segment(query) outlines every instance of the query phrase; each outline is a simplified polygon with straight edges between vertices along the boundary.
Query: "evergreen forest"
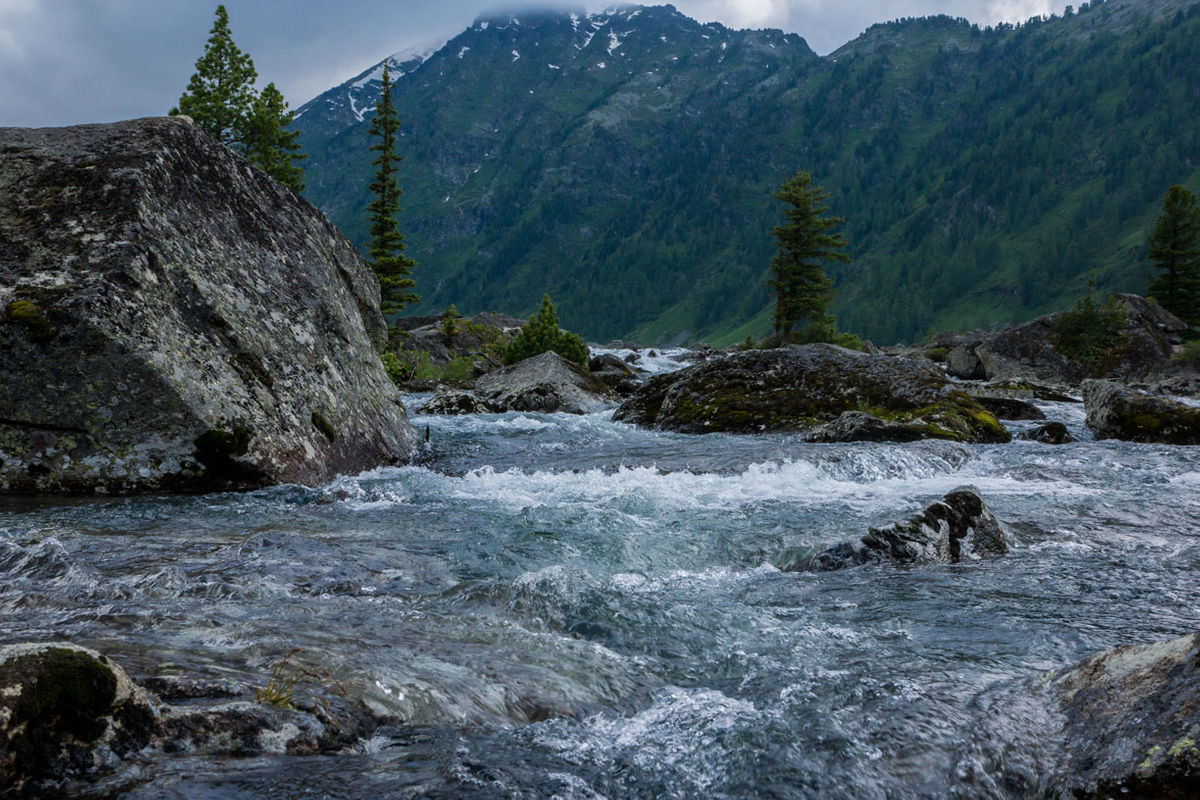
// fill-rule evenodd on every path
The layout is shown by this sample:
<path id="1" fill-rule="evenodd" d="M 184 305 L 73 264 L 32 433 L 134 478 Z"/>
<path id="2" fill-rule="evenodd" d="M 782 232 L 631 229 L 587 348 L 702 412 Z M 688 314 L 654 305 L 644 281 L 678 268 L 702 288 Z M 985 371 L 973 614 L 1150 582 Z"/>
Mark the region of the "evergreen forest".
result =
<path id="1" fill-rule="evenodd" d="M 589 16 L 549 13 L 482 19 L 430 56 L 392 58 L 403 208 L 399 215 L 423 301 L 405 313 L 436 313 L 453 302 L 466 314 L 489 309 L 527 316 L 547 292 L 555 297 L 563 325 L 596 341 L 620 337 L 656 344 L 702 339 L 719 345 L 769 333 L 774 299 L 767 281 L 783 208 L 771 193 L 800 169 L 828 191 L 851 262 L 829 266 L 838 327 L 880 343 L 919 340 L 930 330 L 999 326 L 1071 306 L 1095 275 L 1097 293 L 1147 290 L 1147 240 L 1170 185 L 1200 189 L 1200 10 L 1194 0 L 1110 0 L 1023 23 L 986 28 L 948 17 L 906 19 L 876 25 L 826 58 L 817 56 L 798 35 L 699 24 L 668 7 L 628 8 Z M 369 130 L 382 64 L 304 105 L 295 119 L 308 161 L 306 195 L 360 244 L 365 243 L 370 174 Z"/>

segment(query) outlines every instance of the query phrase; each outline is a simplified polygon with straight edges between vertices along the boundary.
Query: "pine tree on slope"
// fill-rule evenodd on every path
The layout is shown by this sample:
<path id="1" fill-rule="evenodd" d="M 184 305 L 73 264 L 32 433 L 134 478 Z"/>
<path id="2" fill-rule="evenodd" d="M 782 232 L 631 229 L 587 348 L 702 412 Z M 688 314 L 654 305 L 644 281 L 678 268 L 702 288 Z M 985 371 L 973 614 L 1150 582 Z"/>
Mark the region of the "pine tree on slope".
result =
<path id="1" fill-rule="evenodd" d="M 407 305 L 419 302 L 420 298 L 412 289 L 416 285 L 410 273 L 416 262 L 404 253 L 405 244 L 396 219 L 401 194 L 396 175 L 399 163 L 403 158 L 395 153 L 395 141 L 399 125 L 392 97 L 392 85 L 386 60 L 382 79 L 381 94 L 369 130 L 370 135 L 380 138 L 369 149 L 380 154 L 372 163 L 377 169 L 374 181 L 368 186 L 374 197 L 368 206 L 370 242 L 368 251 L 370 264 L 380 280 L 382 309 L 385 314 L 401 311 Z"/>

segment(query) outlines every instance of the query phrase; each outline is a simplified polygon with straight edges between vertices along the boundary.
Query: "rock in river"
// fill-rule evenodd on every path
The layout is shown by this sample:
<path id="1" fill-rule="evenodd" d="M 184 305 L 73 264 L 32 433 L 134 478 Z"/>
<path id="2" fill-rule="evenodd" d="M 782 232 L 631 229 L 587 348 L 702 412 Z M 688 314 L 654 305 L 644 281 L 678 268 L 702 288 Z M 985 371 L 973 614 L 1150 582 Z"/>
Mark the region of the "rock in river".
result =
<path id="1" fill-rule="evenodd" d="M 588 413 L 613 405 L 614 395 L 607 386 L 584 370 L 553 352 L 549 351 L 480 377 L 477 381 L 475 391 L 477 399 L 490 411 L 498 412 L 509 411 Z"/>
<path id="2" fill-rule="evenodd" d="M 1200 445 L 1200 409 L 1183 403 L 1138 392 L 1111 381 L 1089 381 L 1084 384 L 1086 423 L 1094 432 L 1097 439 L 1118 439 L 1130 441 L 1183 445 Z"/>
<path id="3" fill-rule="evenodd" d="M 818 344 L 730 353 L 676 372 L 650 379 L 618 409 L 613 419 L 686 433 L 791 430 L 805 432 L 822 441 L 880 440 L 907 441 L 924 438 L 938 438 L 972 442 L 1008 442 L 1012 435 L 972 398 L 955 388 L 937 368 L 925 360 L 866 354 L 832 345 Z M 855 413 L 838 421 L 846 411 Z"/>
<path id="4" fill-rule="evenodd" d="M 882 528 L 870 528 L 865 536 L 838 544 L 810 558 L 783 565 L 784 571 L 828 571 L 877 562 L 890 562 L 904 564 L 949 563 L 1007 554 L 1009 535 L 1005 527 L 993 514 L 973 487 L 960 487 L 926 508 L 922 513 L 906 521 L 894 523 Z"/>
<path id="5" fill-rule="evenodd" d="M 1064 737 L 1069 758 L 1063 796 L 1086 798 L 1134 797 L 1182 800 L 1200 797 L 1200 633 L 1150 645 L 1121 646 L 1095 655 L 1057 674 L 1050 685 L 1065 718 Z"/>
<path id="6" fill-rule="evenodd" d="M 0 481 L 0 492 L 120 492 L 246 488 L 281 482 L 311 483 L 411 457 L 416 440 L 397 393 L 379 362 L 386 330 L 379 308 L 378 281 L 350 242 L 315 208 L 208 136 L 184 116 L 52 129 L 0 128 Z"/>

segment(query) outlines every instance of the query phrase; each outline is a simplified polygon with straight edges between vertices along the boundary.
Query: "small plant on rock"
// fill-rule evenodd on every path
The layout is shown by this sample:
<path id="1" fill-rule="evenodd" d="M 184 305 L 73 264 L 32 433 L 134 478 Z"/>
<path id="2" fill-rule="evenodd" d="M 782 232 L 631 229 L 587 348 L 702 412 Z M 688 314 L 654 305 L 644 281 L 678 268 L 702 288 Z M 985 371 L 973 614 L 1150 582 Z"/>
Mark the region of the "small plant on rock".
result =
<path id="1" fill-rule="evenodd" d="M 1096 371 L 1102 370 L 1103 365 L 1113 357 L 1124 339 L 1125 313 L 1111 301 L 1098 308 L 1093 299 L 1095 278 L 1089 278 L 1087 294 L 1076 302 L 1075 309 L 1062 314 L 1054 321 L 1052 343 L 1060 353 Z"/>
<path id="2" fill-rule="evenodd" d="M 512 364 L 548 351 L 554 351 L 567 360 L 586 367 L 588 360 L 588 349 L 582 338 L 575 334 L 560 329 L 557 314 L 548 294 L 544 295 L 540 309 L 521 330 L 508 346 L 504 359 L 505 364 Z"/>

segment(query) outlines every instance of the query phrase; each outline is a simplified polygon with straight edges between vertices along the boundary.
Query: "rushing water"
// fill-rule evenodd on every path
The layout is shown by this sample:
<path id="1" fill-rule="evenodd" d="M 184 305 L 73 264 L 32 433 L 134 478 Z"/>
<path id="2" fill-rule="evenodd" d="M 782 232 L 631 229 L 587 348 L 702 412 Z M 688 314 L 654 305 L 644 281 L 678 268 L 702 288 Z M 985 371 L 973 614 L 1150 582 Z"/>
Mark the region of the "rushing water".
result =
<path id="1" fill-rule="evenodd" d="M 412 416 L 431 436 L 416 465 L 351 476 L 317 489 L 280 487 L 248 494 L 45 502 L 6 500 L 0 506 L 0 609 L 3 641 L 64 639 L 103 650 L 137 676 L 184 675 L 262 685 L 273 661 L 296 646 L 308 666 L 327 669 L 372 706 L 406 721 L 344 756 L 224 758 L 158 756 L 94 788 L 132 798 L 369 797 L 791 797 L 818 798 L 1009 797 L 1021 787 L 1052 790 L 1054 715 L 1028 689 L 1037 677 L 1105 647 L 1180 635 L 1200 628 L 1200 449 L 1090 441 L 1078 405 L 1043 406 L 1084 441 L 1059 447 L 1019 441 L 998 447 L 946 443 L 814 445 L 786 435 L 696 437 L 644 431 L 595 415 Z M 824 574 L 780 573 L 771 561 L 788 548 L 816 549 L 906 516 L 961 484 L 973 484 L 1015 533 L 1018 547 L 1005 558 L 954 566 L 871 566 Z"/>

